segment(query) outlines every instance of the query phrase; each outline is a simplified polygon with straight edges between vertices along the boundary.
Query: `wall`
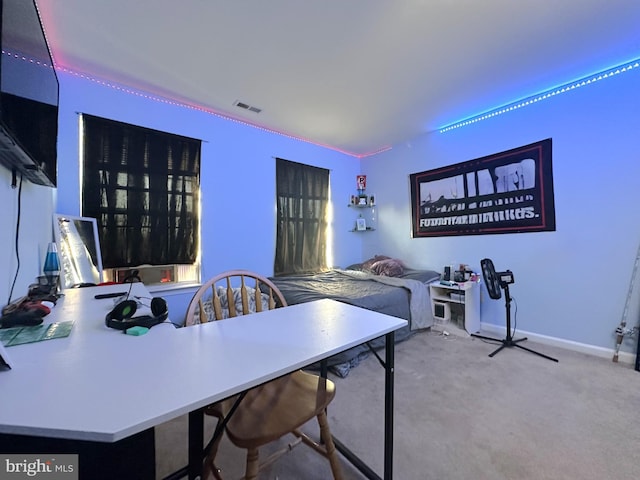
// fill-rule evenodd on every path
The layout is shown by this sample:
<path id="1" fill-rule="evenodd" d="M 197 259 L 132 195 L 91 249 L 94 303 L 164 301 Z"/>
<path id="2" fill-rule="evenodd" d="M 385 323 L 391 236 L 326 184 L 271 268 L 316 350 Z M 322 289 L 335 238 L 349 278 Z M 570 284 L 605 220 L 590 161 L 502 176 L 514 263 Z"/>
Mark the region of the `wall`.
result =
<path id="1" fill-rule="evenodd" d="M 82 112 L 182 135 L 202 139 L 201 204 L 203 279 L 227 269 L 247 268 L 267 275 L 272 275 L 275 246 L 275 157 L 329 169 L 335 207 L 333 223 L 334 265 L 346 265 L 361 260 L 361 243 L 358 237 L 348 231 L 352 226 L 352 212 L 346 206 L 348 197 L 355 189 L 355 176 L 359 173 L 360 161 L 353 157 L 196 110 L 154 100 L 143 94 L 134 94 L 68 73 L 59 73 L 60 101 L 58 151 L 58 185 L 56 201 L 56 190 L 26 184 L 23 193 L 24 210 L 20 249 L 30 254 L 22 266 L 16 289 L 22 295 L 40 272 L 42 261 L 36 256 L 45 250 L 51 234 L 51 216 L 55 212 L 73 215 L 80 215 L 80 187 L 78 113 Z M 192 293 L 193 289 L 185 291 L 155 293 L 167 297 L 172 318 L 181 320 Z M 7 291 L 10 271 L 15 263 L 8 254 L 13 248 L 13 237 L 8 228 L 0 234 L 0 246 L 5 253 L 1 265 L 6 266 L 0 286 L 3 292 Z M 15 211 L 16 194 L 8 188 L 7 172 L 0 168 L 0 199 L 6 207 Z M 15 212 L 11 217 L 9 224 L 15 223 Z"/>
<path id="2" fill-rule="evenodd" d="M 0 293 L 0 306 L 6 305 L 9 301 L 13 301 L 27 294 L 28 288 L 41 273 L 48 242 L 52 241 L 52 218 L 56 192 L 53 188 L 36 185 L 24 180 L 21 188 L 11 188 L 12 177 L 9 170 L 0 166 L 0 200 L 3 227 L 0 231 Z"/>
<path id="3" fill-rule="evenodd" d="M 640 68 L 631 72 L 593 84 L 516 111 L 442 134 L 434 132 L 362 161 L 362 170 L 379 195 L 379 227 L 363 250 L 365 257 L 378 253 L 397 256 L 413 266 L 441 270 L 444 264 L 467 263 L 479 271 L 481 258 L 490 257 L 498 270 L 512 269 L 516 281 L 510 290 L 517 305 L 517 328 L 546 340 L 562 339 L 563 343 L 609 355 L 615 344 L 615 330 L 621 320 L 640 237 L 636 195 L 640 173 L 640 161 L 637 144 L 637 126 L 640 122 Z M 409 174 L 477 158 L 546 139 L 553 138 L 553 167 L 557 231 L 553 232 L 411 239 Z M 505 302 L 490 300 L 484 291 L 481 320 L 488 327 L 505 325 Z M 639 322 L 637 293 L 634 289 L 627 322 L 631 327 Z M 635 340 L 628 337 L 622 351 L 635 351 Z"/>

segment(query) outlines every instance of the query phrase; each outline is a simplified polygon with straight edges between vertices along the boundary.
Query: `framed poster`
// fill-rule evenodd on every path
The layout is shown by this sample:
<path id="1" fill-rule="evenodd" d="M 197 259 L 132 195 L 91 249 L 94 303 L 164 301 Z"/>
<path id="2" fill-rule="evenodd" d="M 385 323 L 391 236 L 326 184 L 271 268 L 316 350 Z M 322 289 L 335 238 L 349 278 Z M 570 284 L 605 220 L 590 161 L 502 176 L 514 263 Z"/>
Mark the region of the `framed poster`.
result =
<path id="1" fill-rule="evenodd" d="M 555 215 L 552 170 L 552 139 L 547 139 L 532 144 L 473 160 L 410 175 L 412 234 L 414 238 L 421 237 L 555 231 Z"/>

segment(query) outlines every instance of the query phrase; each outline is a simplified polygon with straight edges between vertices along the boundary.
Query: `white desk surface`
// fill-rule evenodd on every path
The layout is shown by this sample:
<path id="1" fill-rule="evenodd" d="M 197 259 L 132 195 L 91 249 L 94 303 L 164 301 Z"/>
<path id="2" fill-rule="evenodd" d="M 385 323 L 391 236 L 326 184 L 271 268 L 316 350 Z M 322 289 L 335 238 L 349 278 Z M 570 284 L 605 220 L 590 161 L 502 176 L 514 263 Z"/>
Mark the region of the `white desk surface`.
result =
<path id="1" fill-rule="evenodd" d="M 247 316 L 178 329 L 169 323 L 156 325 L 145 336 L 131 336 L 105 326 L 104 318 L 113 306 L 113 299 L 95 300 L 94 294 L 126 290 L 129 286 L 113 285 L 67 290 L 46 320 L 52 322 L 74 320 L 74 326 L 69 337 L 7 348 L 14 369 L 0 372 L 0 393 L 2 400 L 0 411 L 0 433 L 19 434 L 48 437 L 113 442 L 167 421 L 405 326 L 405 320 L 326 299 Z M 134 284 L 132 295 L 150 296 L 142 284 Z"/>

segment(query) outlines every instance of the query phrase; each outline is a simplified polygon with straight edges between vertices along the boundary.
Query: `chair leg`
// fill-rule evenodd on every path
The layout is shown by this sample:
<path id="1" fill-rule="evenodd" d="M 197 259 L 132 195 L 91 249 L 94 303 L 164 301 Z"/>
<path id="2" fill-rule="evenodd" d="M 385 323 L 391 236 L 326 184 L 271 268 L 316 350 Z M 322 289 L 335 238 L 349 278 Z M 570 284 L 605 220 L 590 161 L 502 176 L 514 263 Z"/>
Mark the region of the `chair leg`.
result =
<path id="1" fill-rule="evenodd" d="M 320 429 L 320 438 L 325 443 L 326 455 L 329 460 L 334 480 L 343 480 L 341 465 L 338 458 L 337 453 L 330 430 L 326 412 L 323 410 L 317 417 L 318 422 Z"/>
<path id="2" fill-rule="evenodd" d="M 256 448 L 251 448 L 247 450 L 246 467 L 245 476 L 245 480 L 256 480 L 258 475 L 259 467 L 259 450 Z"/>

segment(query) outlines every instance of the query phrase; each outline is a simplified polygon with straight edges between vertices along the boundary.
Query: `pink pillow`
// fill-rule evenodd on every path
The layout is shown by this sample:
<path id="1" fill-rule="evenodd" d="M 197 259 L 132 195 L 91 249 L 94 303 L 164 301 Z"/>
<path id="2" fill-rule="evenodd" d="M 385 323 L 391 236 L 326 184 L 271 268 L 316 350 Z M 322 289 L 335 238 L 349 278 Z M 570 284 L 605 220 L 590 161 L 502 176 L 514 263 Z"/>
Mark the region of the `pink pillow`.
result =
<path id="1" fill-rule="evenodd" d="M 376 262 L 383 260 L 390 259 L 390 257 L 382 255 L 377 255 L 370 259 L 369 259 L 362 263 L 361 268 L 364 271 L 369 271 Z"/>
<path id="2" fill-rule="evenodd" d="M 404 266 L 400 260 L 388 258 L 388 259 L 381 260 L 376 262 L 371 266 L 371 270 L 374 274 L 382 276 L 396 277 L 401 276 L 404 272 Z"/>

